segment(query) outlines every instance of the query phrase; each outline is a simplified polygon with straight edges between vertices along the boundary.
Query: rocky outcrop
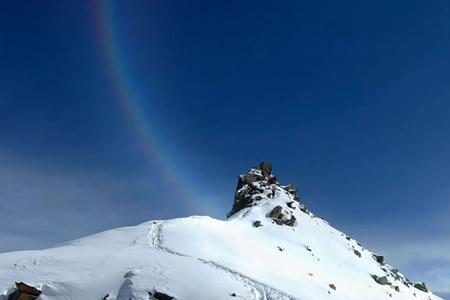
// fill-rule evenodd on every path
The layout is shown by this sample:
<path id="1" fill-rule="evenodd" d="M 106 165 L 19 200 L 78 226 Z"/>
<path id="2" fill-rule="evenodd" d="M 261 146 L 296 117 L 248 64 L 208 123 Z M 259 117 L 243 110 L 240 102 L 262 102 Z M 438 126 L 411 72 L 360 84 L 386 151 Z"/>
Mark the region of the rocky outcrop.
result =
<path id="1" fill-rule="evenodd" d="M 228 214 L 229 217 L 246 208 L 255 205 L 260 201 L 269 199 L 273 199 L 283 192 L 291 201 L 286 202 L 287 207 L 292 210 L 298 209 L 306 213 L 310 213 L 307 209 L 299 200 L 300 199 L 298 191 L 293 185 L 280 185 L 276 178 L 272 173 L 272 165 L 267 162 L 261 162 L 258 169 L 255 167 L 250 169 L 247 173 L 239 176 L 236 188 L 233 206 L 231 210 Z M 281 206 L 277 206 L 266 216 L 272 219 L 276 224 L 292 226 L 296 223 L 296 218 L 288 211 Z"/>
<path id="2" fill-rule="evenodd" d="M 372 254 L 373 258 L 380 264 L 384 264 L 384 256 L 379 255 L 375 254 Z"/>
<path id="3" fill-rule="evenodd" d="M 41 291 L 34 287 L 28 285 L 22 282 L 16 282 L 16 291 L 9 295 L 8 300 L 34 300 L 38 298 L 41 293 Z"/>
<path id="4" fill-rule="evenodd" d="M 282 226 L 296 226 L 297 220 L 294 214 L 294 210 L 299 210 L 304 213 L 312 215 L 304 205 L 298 200 L 300 199 L 298 191 L 293 185 L 282 185 L 278 182 L 276 177 L 272 173 L 272 165 L 267 162 L 261 162 L 259 168 L 253 167 L 245 174 L 239 176 L 234 199 L 233 207 L 227 216 L 229 217 L 246 208 L 254 206 L 263 201 L 270 201 L 281 196 L 283 200 L 284 204 L 276 201 L 273 207 L 268 210 L 266 217 L 272 220 L 272 223 Z M 261 222 L 256 222 L 252 225 L 255 227 L 263 226 Z"/>
<path id="5" fill-rule="evenodd" d="M 420 283 L 415 283 L 414 286 L 415 288 L 420 290 L 424 292 L 428 292 L 428 288 L 427 288 L 425 283 L 423 282 L 418 282 Z"/>
<path id="6" fill-rule="evenodd" d="M 391 285 L 391 284 L 388 280 L 386 276 L 382 276 L 372 275 L 371 276 L 375 281 L 376 282 L 381 285 Z"/>

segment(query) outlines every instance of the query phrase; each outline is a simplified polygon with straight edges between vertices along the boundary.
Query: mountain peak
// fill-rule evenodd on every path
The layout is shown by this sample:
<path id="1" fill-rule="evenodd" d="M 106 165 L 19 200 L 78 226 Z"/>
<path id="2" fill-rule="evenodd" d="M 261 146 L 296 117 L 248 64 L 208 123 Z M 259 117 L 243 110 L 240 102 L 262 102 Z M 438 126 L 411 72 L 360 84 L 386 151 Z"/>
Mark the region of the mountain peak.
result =
<path id="1" fill-rule="evenodd" d="M 386 263 L 384 257 L 368 250 L 358 242 L 308 211 L 300 199 L 296 188 L 291 185 L 281 185 L 273 174 L 270 163 L 264 162 L 239 176 L 233 207 L 227 220 L 220 220 L 205 216 L 196 216 L 166 220 L 154 220 L 135 226 L 114 229 L 47 249 L 35 251 L 23 251 L 0 254 L 0 300 L 14 299 L 25 296 L 31 290 L 41 293 L 38 299 L 56 300 L 63 299 L 72 300 L 87 299 L 134 300 L 188 299 L 209 300 L 247 299 L 252 300 L 358 300 L 362 299 L 371 300 L 389 299 L 398 300 L 443 300 L 430 292 L 423 282 L 413 283 L 397 270 Z M 208 285 L 205 289 L 205 278 Z"/>
<path id="2" fill-rule="evenodd" d="M 272 165 L 267 162 L 261 162 L 259 167 L 253 167 L 246 173 L 239 176 L 237 184 L 232 208 L 228 215 L 230 217 L 247 208 L 255 206 L 259 206 L 263 203 L 268 202 L 275 204 L 280 201 L 287 204 L 289 208 L 295 209 L 297 207 L 307 213 L 306 207 L 301 203 L 297 188 L 293 184 L 282 185 L 278 182 L 277 177 L 272 174 Z M 278 206 L 274 206 L 267 216 L 271 218 L 278 224 L 291 224 L 291 226 L 295 223 L 295 219 L 289 218 L 294 216 L 288 211 L 284 211 Z"/>

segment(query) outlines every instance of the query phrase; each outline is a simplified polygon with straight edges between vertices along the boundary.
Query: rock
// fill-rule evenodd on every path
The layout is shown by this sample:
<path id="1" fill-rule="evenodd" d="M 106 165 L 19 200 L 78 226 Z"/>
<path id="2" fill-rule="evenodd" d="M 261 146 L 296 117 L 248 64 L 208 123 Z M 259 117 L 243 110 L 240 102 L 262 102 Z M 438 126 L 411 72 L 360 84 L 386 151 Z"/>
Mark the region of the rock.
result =
<path id="1" fill-rule="evenodd" d="M 329 287 L 334 290 L 336 290 L 336 286 L 333 284 L 329 284 Z"/>
<path id="2" fill-rule="evenodd" d="M 391 285 L 391 284 L 388 280 L 386 276 L 378 277 L 380 276 L 375 275 L 371 275 L 371 276 L 378 284 L 383 285 Z"/>
<path id="3" fill-rule="evenodd" d="M 34 287 L 28 285 L 22 282 L 17 283 L 16 281 L 15 285 L 16 284 L 17 289 L 21 292 L 29 294 L 37 297 L 38 296 L 41 294 L 41 291 Z"/>
<path id="4" fill-rule="evenodd" d="M 294 196 L 294 200 L 299 201 L 299 195 L 298 191 L 296 187 L 290 184 L 289 185 L 283 186 L 282 187 L 283 189 L 289 193 Z"/>
<path id="5" fill-rule="evenodd" d="M 303 206 L 299 208 L 301 209 L 300 210 L 304 213 L 309 214 L 309 210 L 304 206 Z"/>
<path id="6" fill-rule="evenodd" d="M 111 298 L 111 296 L 109 293 L 105 295 L 102 299 L 103 300 L 107 300 Z"/>
<path id="7" fill-rule="evenodd" d="M 232 293 L 231 295 L 232 297 L 236 297 L 237 296 L 236 293 Z"/>
<path id="8" fill-rule="evenodd" d="M 380 264 L 384 264 L 384 256 L 373 254 L 372 255 L 376 261 Z"/>
<path id="9" fill-rule="evenodd" d="M 270 175 L 268 179 L 268 183 L 271 184 L 277 184 L 277 178 L 275 176 L 271 175 Z"/>
<path id="10" fill-rule="evenodd" d="M 300 209 L 307 214 L 311 214 L 299 200 L 297 190 L 294 186 L 290 185 L 283 186 L 278 182 L 276 177 L 271 174 L 272 170 L 270 163 L 262 162 L 259 168 L 254 167 L 244 174 L 239 176 L 235 192 L 233 205 L 226 217 L 230 217 L 244 209 L 256 205 L 260 202 L 277 198 L 282 195 L 288 198 L 287 202 L 290 209 Z M 273 216 L 270 218 L 279 219 L 284 219 L 280 216 Z"/>
<path id="11" fill-rule="evenodd" d="M 262 226 L 261 221 L 257 220 L 253 222 L 253 227 L 257 227 L 255 228 Z"/>
<path id="12" fill-rule="evenodd" d="M 400 290 L 399 286 L 394 286 L 394 290 L 398 292 L 400 292 Z"/>
<path id="13" fill-rule="evenodd" d="M 15 282 L 17 290 L 11 294 L 9 295 L 8 300 L 34 300 L 38 298 L 41 293 L 41 291 L 37 289 L 22 282 Z"/>
<path id="14" fill-rule="evenodd" d="M 269 213 L 268 217 L 272 218 L 273 219 L 281 219 L 282 217 L 282 208 L 281 206 L 277 206 Z"/>
<path id="15" fill-rule="evenodd" d="M 261 170 L 262 174 L 265 178 L 269 178 L 272 172 L 272 165 L 268 162 L 261 162 L 259 166 L 260 170 Z"/>
<path id="16" fill-rule="evenodd" d="M 278 225 L 283 225 L 283 220 L 281 219 L 273 219 L 274 222 Z"/>
<path id="17" fill-rule="evenodd" d="M 428 290 L 424 282 L 417 282 L 419 283 L 415 283 L 414 286 L 415 288 L 427 293 L 428 291 Z"/>
<path id="18" fill-rule="evenodd" d="M 175 299 L 175 298 L 165 293 L 157 291 L 155 291 L 152 296 L 153 296 L 154 299 L 159 300 L 170 300 Z"/>
<path id="19" fill-rule="evenodd" d="M 284 224 L 288 226 L 294 226 L 295 222 L 296 222 L 296 218 L 292 215 L 290 219 L 284 221 Z"/>
<path id="20" fill-rule="evenodd" d="M 361 254 L 358 250 L 354 249 L 353 251 L 356 256 L 361 257 Z"/>
<path id="21" fill-rule="evenodd" d="M 264 176 L 262 174 L 260 169 L 252 168 L 248 173 L 239 176 L 237 184 L 235 193 L 233 206 L 231 210 L 227 216 L 229 217 L 241 210 L 252 205 L 253 201 L 252 196 L 259 193 L 264 190 L 257 188 L 253 183 L 258 182 L 264 180 Z"/>

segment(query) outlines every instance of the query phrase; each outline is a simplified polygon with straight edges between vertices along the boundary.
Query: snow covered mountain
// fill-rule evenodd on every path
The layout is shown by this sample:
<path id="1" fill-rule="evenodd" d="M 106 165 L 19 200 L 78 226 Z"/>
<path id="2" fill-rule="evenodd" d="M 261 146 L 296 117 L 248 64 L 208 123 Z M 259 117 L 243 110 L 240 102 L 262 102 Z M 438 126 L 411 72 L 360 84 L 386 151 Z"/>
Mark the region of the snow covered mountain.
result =
<path id="1" fill-rule="evenodd" d="M 15 282 L 23 282 L 42 291 L 38 299 L 92 300 L 169 299 L 189 300 L 234 299 L 364 300 L 401 299 L 436 300 L 440 298 L 427 291 L 425 284 L 413 284 L 399 272 L 384 262 L 384 258 L 371 252 L 349 237 L 313 214 L 300 202 L 296 189 L 292 185 L 282 186 L 271 173 L 271 166 L 264 164 L 240 176 L 233 207 L 226 221 L 203 216 L 195 216 L 179 219 L 150 221 L 137 226 L 114 229 L 44 250 L 11 252 L 0 254 L 0 300 L 17 299 L 10 295 L 15 291 Z"/>

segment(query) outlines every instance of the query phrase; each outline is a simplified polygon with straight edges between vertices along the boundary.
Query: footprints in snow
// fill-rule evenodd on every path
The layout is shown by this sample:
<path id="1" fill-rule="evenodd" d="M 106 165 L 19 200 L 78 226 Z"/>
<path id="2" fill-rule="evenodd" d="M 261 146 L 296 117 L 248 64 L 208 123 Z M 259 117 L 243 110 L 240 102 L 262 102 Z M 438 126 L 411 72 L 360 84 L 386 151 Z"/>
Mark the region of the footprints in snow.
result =
<path id="1" fill-rule="evenodd" d="M 286 293 L 245 275 L 215 262 L 200 258 L 193 257 L 173 250 L 163 246 L 164 238 L 162 228 L 164 221 L 160 222 L 153 222 L 150 226 L 148 235 L 149 241 L 148 240 L 149 245 L 155 248 L 168 253 L 171 254 L 187 258 L 205 264 L 229 274 L 236 280 L 241 282 L 246 286 L 250 288 L 250 292 L 253 296 L 252 299 L 259 300 L 298 300 L 298 299 Z"/>

